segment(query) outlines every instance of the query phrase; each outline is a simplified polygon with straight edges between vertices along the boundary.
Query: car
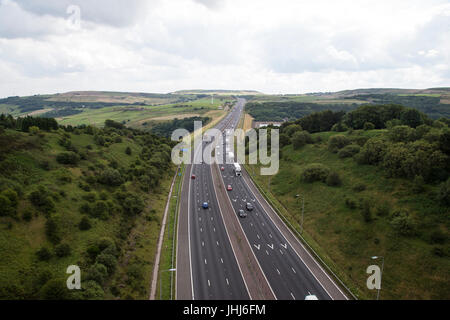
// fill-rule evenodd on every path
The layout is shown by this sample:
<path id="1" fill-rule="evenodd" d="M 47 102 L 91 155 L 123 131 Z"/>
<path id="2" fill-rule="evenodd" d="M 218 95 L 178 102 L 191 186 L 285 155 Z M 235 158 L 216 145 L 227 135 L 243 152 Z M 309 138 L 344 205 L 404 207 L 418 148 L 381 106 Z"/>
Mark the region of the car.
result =
<path id="1" fill-rule="evenodd" d="M 191 179 L 195 179 L 197 177 L 193 174 L 191 177 Z"/>
<path id="2" fill-rule="evenodd" d="M 203 202 L 202 207 L 205 209 L 207 209 L 209 206 L 207 202 Z"/>
<path id="3" fill-rule="evenodd" d="M 305 300 L 318 300 L 317 296 L 315 295 L 307 295 L 305 298 Z"/>
<path id="4" fill-rule="evenodd" d="M 248 215 L 247 214 L 244 210 L 240 209 L 238 215 L 239 213 L 239 217 L 244 218 Z"/>
<path id="5" fill-rule="evenodd" d="M 247 202 L 249 203 L 246 203 L 246 208 L 248 211 L 252 211 L 254 208 L 254 207 L 251 203 Z"/>
<path id="6" fill-rule="evenodd" d="M 232 186 L 230 185 L 227 186 L 227 191 L 232 191 Z"/>
<path id="7" fill-rule="evenodd" d="M 221 170 L 222 171 L 226 170 L 225 169 L 222 165 Z"/>

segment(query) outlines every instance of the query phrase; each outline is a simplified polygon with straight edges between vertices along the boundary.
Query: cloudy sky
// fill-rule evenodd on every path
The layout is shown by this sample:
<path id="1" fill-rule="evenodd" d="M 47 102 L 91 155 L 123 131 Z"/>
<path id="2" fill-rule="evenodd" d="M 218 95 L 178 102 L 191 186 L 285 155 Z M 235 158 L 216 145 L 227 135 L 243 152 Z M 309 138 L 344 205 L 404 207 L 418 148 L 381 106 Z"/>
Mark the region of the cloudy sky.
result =
<path id="1" fill-rule="evenodd" d="M 184 89 L 253 89 L 268 93 L 298 93 L 374 87 L 424 88 L 450 85 L 450 1 L 430 0 L 375 0 L 341 1 L 264 0 L 28 0 L 0 0 L 0 97 L 81 90 L 100 90 L 144 92 L 168 92 Z"/>

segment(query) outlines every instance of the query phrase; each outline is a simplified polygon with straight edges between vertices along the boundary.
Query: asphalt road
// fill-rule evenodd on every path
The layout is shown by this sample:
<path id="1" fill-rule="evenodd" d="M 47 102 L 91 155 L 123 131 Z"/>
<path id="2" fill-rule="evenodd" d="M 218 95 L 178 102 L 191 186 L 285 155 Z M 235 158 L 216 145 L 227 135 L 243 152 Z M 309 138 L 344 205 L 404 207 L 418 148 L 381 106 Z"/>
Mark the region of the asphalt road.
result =
<path id="1" fill-rule="evenodd" d="M 238 218 L 246 238 L 275 297 L 282 300 L 297 299 L 303 300 L 307 295 L 316 295 L 320 300 L 339 299 L 346 299 L 346 297 L 331 279 L 298 242 L 294 242 L 292 234 L 288 234 L 287 227 L 280 225 L 280 219 L 276 219 L 268 213 L 269 209 L 260 194 L 256 198 L 254 192 L 259 192 L 248 185 L 243 177 L 236 177 L 233 164 L 226 164 L 225 139 L 223 139 L 223 148 L 214 149 L 216 157 L 222 157 L 225 170 L 220 172 L 225 186 L 231 185 L 233 190 L 227 192 L 236 215 L 240 208 L 248 213 L 247 218 Z M 210 164 L 200 163 L 202 155 L 199 149 L 194 155 L 194 160 L 189 177 L 193 174 L 197 177 L 189 181 L 188 197 L 189 263 L 191 277 L 192 299 L 221 300 L 226 299 L 249 300 L 249 294 L 225 227 L 215 191 L 212 178 Z M 215 127 L 221 131 L 236 128 L 245 103 L 245 99 L 239 99 L 229 115 Z M 221 140 L 216 138 L 213 143 L 202 141 L 204 147 L 217 144 Z M 254 211 L 247 211 L 245 206 L 248 201 L 254 205 Z M 209 209 L 202 209 L 202 202 L 208 202 Z M 291 246 L 292 242 L 296 249 Z"/>
<path id="2" fill-rule="evenodd" d="M 192 276 L 192 298 L 198 300 L 246 300 L 250 298 L 227 234 L 216 197 L 209 164 L 202 163 L 202 153 L 197 151 L 194 155 L 194 163 L 191 168 L 190 176 L 195 175 L 195 179 L 191 179 L 189 187 L 189 232 L 190 260 Z M 234 109 L 217 127 L 221 126 L 234 116 Z M 202 208 L 203 201 L 208 203 L 208 209 Z M 207 142 L 201 142 L 206 146 Z"/>

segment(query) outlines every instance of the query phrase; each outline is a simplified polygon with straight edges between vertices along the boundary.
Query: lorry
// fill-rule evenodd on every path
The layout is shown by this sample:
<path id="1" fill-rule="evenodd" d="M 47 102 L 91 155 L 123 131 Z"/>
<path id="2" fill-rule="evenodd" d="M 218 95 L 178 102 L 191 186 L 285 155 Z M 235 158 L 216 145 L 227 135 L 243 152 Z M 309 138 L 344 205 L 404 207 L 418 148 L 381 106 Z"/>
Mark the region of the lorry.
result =
<path id="1" fill-rule="evenodd" d="M 234 168 L 234 171 L 236 176 L 240 176 L 242 175 L 241 168 L 239 164 L 240 163 L 235 163 L 233 164 Z"/>

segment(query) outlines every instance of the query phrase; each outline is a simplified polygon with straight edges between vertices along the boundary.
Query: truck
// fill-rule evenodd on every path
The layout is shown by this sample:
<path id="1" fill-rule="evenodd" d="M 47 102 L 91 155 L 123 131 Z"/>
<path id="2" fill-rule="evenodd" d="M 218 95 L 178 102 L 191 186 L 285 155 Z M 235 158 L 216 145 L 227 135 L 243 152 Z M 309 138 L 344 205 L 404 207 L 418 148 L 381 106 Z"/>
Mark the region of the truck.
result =
<path id="1" fill-rule="evenodd" d="M 234 161 L 234 153 L 232 152 L 228 152 L 227 156 L 228 155 L 227 163 L 235 162 Z"/>
<path id="2" fill-rule="evenodd" d="M 234 168 L 234 171 L 236 176 L 241 176 L 242 172 L 241 173 L 241 168 L 239 164 L 240 163 L 235 163 L 233 164 Z"/>

